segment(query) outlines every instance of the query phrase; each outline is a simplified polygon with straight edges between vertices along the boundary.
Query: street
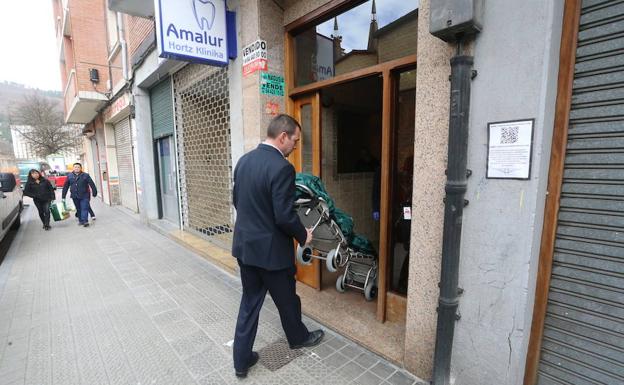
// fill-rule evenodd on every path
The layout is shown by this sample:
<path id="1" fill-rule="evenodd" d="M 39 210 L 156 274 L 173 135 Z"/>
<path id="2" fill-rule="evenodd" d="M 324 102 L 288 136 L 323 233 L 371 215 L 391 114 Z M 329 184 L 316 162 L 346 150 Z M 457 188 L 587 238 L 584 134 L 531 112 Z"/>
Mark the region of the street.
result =
<path id="1" fill-rule="evenodd" d="M 87 384 L 236 384 L 422 384 L 407 373 L 328 329 L 323 343 L 315 348 L 292 351 L 287 348 L 276 309 L 268 296 L 262 313 L 255 349 L 260 351 L 260 361 L 241 382 L 234 375 L 231 357 L 231 344 L 240 294 L 239 280 L 143 224 L 122 210 L 92 201 L 97 220 L 88 228 L 78 227 L 74 218 L 52 223 L 51 231 L 42 230 L 34 205 L 30 204 L 22 214 L 22 225 L 0 265 L 0 385 Z M 321 326 L 309 319 L 304 320 L 311 330 Z"/>

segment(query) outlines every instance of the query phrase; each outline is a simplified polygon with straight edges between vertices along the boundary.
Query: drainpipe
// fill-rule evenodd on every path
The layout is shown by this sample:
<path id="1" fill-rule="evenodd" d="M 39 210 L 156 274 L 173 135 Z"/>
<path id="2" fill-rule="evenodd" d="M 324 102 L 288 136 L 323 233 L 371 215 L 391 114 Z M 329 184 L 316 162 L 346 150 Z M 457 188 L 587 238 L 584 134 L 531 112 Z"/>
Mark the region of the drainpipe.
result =
<path id="1" fill-rule="evenodd" d="M 458 287 L 458 276 L 459 268 L 463 209 L 468 203 L 464 198 L 467 186 L 467 179 L 471 172 L 467 168 L 467 152 L 469 121 L 470 91 L 472 75 L 473 56 L 462 55 L 463 38 L 459 38 L 457 45 L 457 54 L 450 59 L 451 68 L 450 113 L 449 122 L 448 157 L 443 238 L 440 288 L 432 384 L 437 385 L 448 385 L 450 380 L 450 373 L 451 357 L 455 323 L 460 317 L 457 311 L 460 296 L 463 290 Z"/>
<path id="2" fill-rule="evenodd" d="M 116 13 L 117 21 L 117 26 L 122 58 L 122 75 L 124 80 L 128 81 L 129 77 L 127 49 L 127 44 L 125 40 L 125 28 L 123 20 L 123 15 L 119 12 Z"/>

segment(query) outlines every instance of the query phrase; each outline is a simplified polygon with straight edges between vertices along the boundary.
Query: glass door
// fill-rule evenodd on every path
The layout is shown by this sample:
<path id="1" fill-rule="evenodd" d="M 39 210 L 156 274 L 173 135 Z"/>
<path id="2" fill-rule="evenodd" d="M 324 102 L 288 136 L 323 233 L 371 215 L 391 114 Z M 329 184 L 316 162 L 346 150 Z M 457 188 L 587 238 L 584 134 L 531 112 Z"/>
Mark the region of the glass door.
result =
<path id="1" fill-rule="evenodd" d="M 177 189 L 175 157 L 172 152 L 174 149 L 173 136 L 166 136 L 157 140 L 158 161 L 160 184 L 161 207 L 162 217 L 167 220 L 175 224 L 179 224 L 179 215 Z"/>
<path id="2" fill-rule="evenodd" d="M 316 176 L 321 177 L 321 164 L 320 156 L 321 152 L 320 121 L 320 113 L 319 92 L 311 95 L 305 96 L 294 100 L 294 110 L 293 116 L 300 124 L 302 129 L 300 142 L 298 146 L 289 157 L 297 172 L 309 173 Z M 297 278 L 299 281 L 320 290 L 321 280 L 321 266 L 318 259 L 313 259 L 311 265 L 306 265 L 297 264 Z"/>

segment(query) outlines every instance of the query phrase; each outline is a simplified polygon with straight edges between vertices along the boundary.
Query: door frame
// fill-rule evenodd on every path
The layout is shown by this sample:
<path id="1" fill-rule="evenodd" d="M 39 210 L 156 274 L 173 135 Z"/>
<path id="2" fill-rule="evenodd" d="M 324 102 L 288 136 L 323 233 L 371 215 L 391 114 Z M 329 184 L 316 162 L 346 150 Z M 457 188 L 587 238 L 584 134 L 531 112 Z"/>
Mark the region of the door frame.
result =
<path id="1" fill-rule="evenodd" d="M 381 76 L 383 81 L 382 114 L 382 143 L 380 188 L 380 228 L 378 272 L 378 288 L 376 317 L 379 322 L 385 322 L 386 316 L 388 285 L 388 279 L 389 238 L 391 231 L 391 216 L 389 211 L 390 181 L 390 166 L 392 158 L 393 102 L 393 73 L 404 68 L 417 65 L 417 55 L 415 54 L 361 69 L 329 79 L 298 87 L 294 86 L 294 78 L 295 67 L 293 31 L 301 30 L 302 26 L 291 27 L 287 26 L 285 34 L 285 83 L 288 97 L 286 97 L 286 112 L 292 116 L 296 113 L 295 104 L 298 99 L 313 93 L 320 100 L 320 91 L 324 88 L 375 75 Z M 334 1 L 335 8 L 330 12 L 323 12 L 321 18 L 328 18 L 358 1 Z M 320 19 L 313 18 L 306 20 L 305 25 L 310 25 Z M 320 102 L 316 108 L 320 120 Z M 320 165 L 320 150 L 319 152 L 319 167 Z"/>
<path id="2" fill-rule="evenodd" d="M 176 225 L 179 225 L 181 220 L 180 216 L 177 173 L 177 164 L 175 154 L 176 150 L 175 145 L 175 134 L 161 136 L 153 140 L 154 146 L 154 154 L 156 175 L 155 177 L 157 188 L 158 207 L 159 219 L 163 219 L 167 220 L 165 217 L 165 210 L 164 206 L 165 204 L 162 190 L 163 182 L 161 176 L 162 166 L 160 153 L 161 141 L 164 139 L 168 138 L 169 142 L 169 146 L 171 166 L 173 169 L 174 181 L 175 185 L 173 189 L 175 193 L 176 203 L 176 212 L 178 217 Z"/>
<path id="3" fill-rule="evenodd" d="M 533 314 L 525 368 L 524 385 L 532 385 L 536 384 L 548 299 L 559 210 L 568 132 L 574 76 L 574 72 L 581 8 L 581 0 L 565 0 L 562 33 L 560 49 L 560 61 L 555 116 L 548 181 L 538 267 Z"/>
<path id="4" fill-rule="evenodd" d="M 321 155 L 322 151 L 321 132 L 321 121 L 320 92 L 315 92 L 292 100 L 292 108 L 291 115 L 302 125 L 301 108 L 306 105 L 310 105 L 312 114 L 312 174 L 321 178 Z M 313 258 L 311 266 L 303 266 L 297 263 L 297 279 L 302 282 L 318 290 L 321 290 L 321 275 L 322 267 L 319 259 Z M 303 133 L 302 132 L 299 144 L 295 150 L 289 155 L 288 160 L 294 165 L 296 172 L 301 172 L 303 168 L 303 156 L 302 156 L 304 141 Z"/>

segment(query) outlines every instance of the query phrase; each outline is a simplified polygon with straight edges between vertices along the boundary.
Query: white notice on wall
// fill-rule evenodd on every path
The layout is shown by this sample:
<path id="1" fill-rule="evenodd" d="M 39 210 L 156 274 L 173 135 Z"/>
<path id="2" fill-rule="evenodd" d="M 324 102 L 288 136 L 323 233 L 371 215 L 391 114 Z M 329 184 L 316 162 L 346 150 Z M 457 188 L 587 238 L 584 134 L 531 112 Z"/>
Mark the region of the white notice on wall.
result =
<path id="1" fill-rule="evenodd" d="M 257 40 L 252 43 L 244 47 L 242 51 L 243 55 L 243 76 L 246 76 L 257 71 L 267 71 L 268 67 L 267 43 L 263 40 Z"/>
<path id="2" fill-rule="evenodd" d="M 492 123 L 488 123 L 488 137 L 487 178 L 518 179 L 530 179 L 530 174 L 532 143 L 534 119 Z"/>

